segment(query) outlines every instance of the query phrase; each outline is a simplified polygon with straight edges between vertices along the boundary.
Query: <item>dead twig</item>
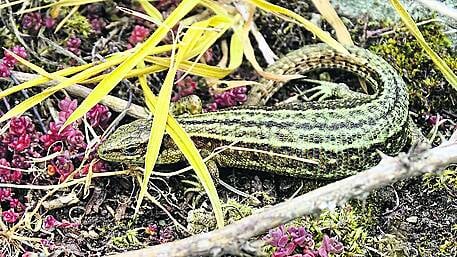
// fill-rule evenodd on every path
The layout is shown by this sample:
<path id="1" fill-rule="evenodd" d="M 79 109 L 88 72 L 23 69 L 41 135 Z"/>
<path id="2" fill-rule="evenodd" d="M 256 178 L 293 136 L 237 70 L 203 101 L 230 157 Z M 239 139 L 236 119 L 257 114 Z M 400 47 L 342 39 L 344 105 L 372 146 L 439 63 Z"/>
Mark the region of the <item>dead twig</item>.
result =
<path id="1" fill-rule="evenodd" d="M 128 104 L 128 102 L 119 98 L 113 96 L 107 95 L 100 103 L 104 104 L 116 112 L 122 112 Z M 65 89 L 68 93 L 74 96 L 84 98 L 88 96 L 92 90 L 89 88 L 76 84 Z M 148 118 L 148 113 L 145 108 L 134 104 L 131 104 L 125 113 L 130 116 L 136 118 Z M 34 79 L 38 77 L 38 75 L 23 72 L 13 71 L 12 74 L 16 77 L 18 81 L 23 82 Z M 42 84 L 43 87 L 47 87 L 56 85 L 58 83 L 55 81 L 51 81 L 46 83 Z M 4 78 L 0 78 L 1 81 Z"/>

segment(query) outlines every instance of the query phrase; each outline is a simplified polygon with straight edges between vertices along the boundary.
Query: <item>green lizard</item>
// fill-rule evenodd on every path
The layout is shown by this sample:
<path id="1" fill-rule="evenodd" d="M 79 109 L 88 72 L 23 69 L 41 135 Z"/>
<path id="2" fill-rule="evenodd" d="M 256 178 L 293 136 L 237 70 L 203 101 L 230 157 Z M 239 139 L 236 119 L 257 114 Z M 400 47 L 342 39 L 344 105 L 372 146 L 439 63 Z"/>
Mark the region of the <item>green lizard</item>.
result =
<path id="1" fill-rule="evenodd" d="M 286 83 L 262 79 L 259 84 L 250 90 L 246 106 L 193 115 L 186 115 L 175 117 L 192 138 L 197 148 L 206 155 L 218 147 L 233 145 L 212 158 L 212 166 L 227 167 L 266 171 L 286 175 L 320 179 L 334 179 L 350 175 L 374 165 L 381 159 L 377 150 L 393 155 L 402 149 L 410 136 L 408 108 L 408 98 L 404 81 L 386 61 L 364 49 L 357 47 L 348 47 L 350 55 L 337 52 L 325 44 L 309 45 L 288 54 L 269 67 L 266 71 L 277 74 L 307 74 L 314 71 L 333 69 L 343 70 L 355 74 L 366 81 L 372 88 L 374 92 L 370 94 L 356 93 L 345 86 L 334 83 L 323 83 L 317 88 L 325 98 L 332 94 L 337 99 L 282 105 L 277 107 L 265 106 L 248 106 L 254 104 L 263 104 Z M 129 124 L 121 126 L 99 147 L 98 152 L 102 159 L 133 164 L 143 164 L 151 124 L 151 120 L 137 120 Z M 161 165 L 172 164 L 186 160 L 169 136 L 165 136 L 157 164 Z"/>

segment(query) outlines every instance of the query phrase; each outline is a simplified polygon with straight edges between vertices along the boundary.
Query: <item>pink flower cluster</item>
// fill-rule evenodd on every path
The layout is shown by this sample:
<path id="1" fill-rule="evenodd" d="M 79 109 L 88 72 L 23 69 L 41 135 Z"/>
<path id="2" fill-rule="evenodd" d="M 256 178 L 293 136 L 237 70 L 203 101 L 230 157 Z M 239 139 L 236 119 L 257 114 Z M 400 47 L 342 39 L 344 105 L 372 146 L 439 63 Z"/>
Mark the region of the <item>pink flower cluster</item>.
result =
<path id="1" fill-rule="evenodd" d="M 268 235 L 262 239 L 266 241 L 271 245 L 275 247 L 275 250 L 272 257 L 328 257 L 329 253 L 336 254 L 342 253 L 344 246 L 334 238 L 324 235 L 321 245 L 316 251 L 315 244 L 312 234 L 303 227 L 291 227 L 286 230 L 283 224 L 279 228 L 270 230 Z"/>
<path id="2" fill-rule="evenodd" d="M 81 122 L 80 120 L 73 123 L 66 127 L 59 133 L 59 131 L 64 123 L 77 107 L 77 101 L 66 98 L 59 102 L 58 106 L 60 110 L 59 114 L 59 120 L 56 122 L 50 122 L 48 132 L 40 137 L 40 140 L 47 151 L 49 148 L 51 152 L 56 152 L 63 151 L 63 154 L 52 160 L 48 166 L 48 174 L 53 175 L 58 172 L 62 181 L 64 179 L 75 170 L 74 160 L 80 161 L 87 145 L 85 141 L 85 137 L 83 133 L 79 128 Z M 90 125 L 95 128 L 105 128 L 107 125 L 111 114 L 106 106 L 96 104 L 87 114 L 87 118 Z M 105 163 L 99 160 L 93 165 L 92 170 L 95 172 L 105 171 Z M 83 169 L 81 173 L 86 174 L 89 168 L 88 163 Z M 95 156 L 91 156 L 90 161 Z"/>
<path id="3" fill-rule="evenodd" d="M 11 74 L 11 69 L 16 65 L 17 61 L 15 58 L 6 51 L 4 51 L 4 56 L 1 61 L 0 64 L 0 77 L 9 77 Z M 14 53 L 19 56 L 23 58 L 27 58 L 27 53 L 23 47 L 19 46 L 15 46 L 10 50 Z"/>
<path id="4" fill-rule="evenodd" d="M 0 160 L 1 166 L 3 169 L 0 176 L 0 181 L 7 182 L 12 182 L 16 183 L 20 181 L 23 173 L 16 169 L 26 169 L 30 167 L 30 164 L 25 160 L 30 157 L 40 157 L 39 138 L 41 134 L 35 130 L 35 127 L 30 118 L 25 116 L 17 118 L 12 118 L 10 122 L 8 132 L 0 137 L 0 158 L 5 158 Z M 8 173 L 6 169 L 10 170 Z M 14 169 L 9 169 L 10 167 Z"/>
<path id="5" fill-rule="evenodd" d="M 20 183 L 23 178 L 23 173 L 21 169 L 26 169 L 30 167 L 30 163 L 26 160 L 31 157 L 41 157 L 40 152 L 39 141 L 40 133 L 36 131 L 35 127 L 30 118 L 25 116 L 16 118 L 12 118 L 9 124 L 9 131 L 0 137 L 0 182 L 5 183 Z M 10 188 L 0 188 L 0 202 L 4 208 L 9 205 L 9 208 L 1 213 L 3 220 L 7 223 L 15 223 L 25 210 L 25 206 L 14 194 Z"/>
<path id="6" fill-rule="evenodd" d="M 134 46 L 140 42 L 142 42 L 145 38 L 149 36 L 150 32 L 150 30 L 149 29 L 145 27 L 140 25 L 136 25 L 133 30 L 128 40 L 131 45 Z"/>
<path id="7" fill-rule="evenodd" d="M 87 146 L 84 135 L 79 128 L 82 122 L 78 121 L 68 126 L 59 133 L 59 131 L 66 120 L 77 107 L 77 101 L 69 98 L 65 98 L 57 103 L 60 110 L 57 122 L 50 122 L 48 130 L 44 135 L 36 130 L 35 126 L 30 117 L 24 116 L 10 119 L 8 132 L 0 136 L 0 182 L 5 183 L 19 183 L 30 176 L 24 176 L 22 171 L 31 167 L 30 158 L 40 158 L 56 152 L 62 152 L 62 154 L 48 161 L 48 175 L 54 175 L 58 173 L 60 181 L 64 179 L 76 169 L 74 168 L 81 164 Z M 1 212 L 2 219 L 8 223 L 12 223 L 16 222 L 25 209 L 24 205 L 14 194 L 10 188 L 0 188 L 0 203 L 5 211 Z M 95 129 L 104 129 L 108 124 L 111 114 L 106 106 L 98 104 L 87 113 L 86 117 L 89 124 Z M 96 155 L 91 153 L 88 159 L 80 172 L 76 176 L 86 175 L 90 167 L 88 163 L 93 163 L 92 168 L 92 172 L 100 172 L 106 170 L 106 164 L 100 160 L 93 161 Z M 54 221 L 54 225 L 60 227 L 66 227 L 70 226 L 68 222 L 63 221 L 59 223 Z M 47 223 L 51 223 L 50 217 Z M 5 209 L 8 205 L 9 203 L 9 209 Z"/>
<path id="8" fill-rule="evenodd" d="M 198 83 L 192 78 L 190 76 L 186 76 L 185 78 L 178 81 L 175 86 L 177 90 L 177 93 L 174 94 L 172 98 L 172 101 L 176 101 L 180 99 L 182 97 L 190 95 L 194 92 L 197 87 Z"/>
<path id="9" fill-rule="evenodd" d="M 67 47 L 68 50 L 77 55 L 81 54 L 80 53 L 81 39 L 77 37 L 73 36 L 71 36 L 67 41 L 66 43 Z"/>
<path id="10" fill-rule="evenodd" d="M 86 8 L 87 12 L 87 16 L 86 16 L 90 23 L 93 30 L 95 34 L 98 34 L 102 32 L 103 28 L 105 28 L 106 24 L 107 24 L 104 18 L 103 18 L 105 15 L 103 5 L 99 4 L 88 4 Z"/>
<path id="11" fill-rule="evenodd" d="M 173 241 L 174 240 L 176 236 L 172 228 L 171 227 L 167 227 L 159 229 L 159 227 L 155 224 L 151 224 L 145 229 L 145 233 L 149 235 L 154 242 L 158 244 L 161 244 Z"/>
<path id="12" fill-rule="evenodd" d="M 5 211 L 2 212 L 1 215 L 3 219 L 6 223 L 12 223 L 16 222 L 25 209 L 25 205 L 20 202 L 19 199 L 15 198 L 10 188 L 0 188 L 0 204 L 4 205 L 9 204 L 9 209 Z"/>
<path id="13" fill-rule="evenodd" d="M 54 216 L 50 215 L 49 215 L 47 216 L 46 216 L 44 221 L 43 224 L 43 228 L 46 230 L 50 230 L 56 228 L 68 228 L 77 227 L 81 224 L 77 223 L 73 223 L 66 220 L 58 221 Z"/>
<path id="14" fill-rule="evenodd" d="M 31 31 L 37 31 L 43 26 L 47 27 L 45 28 L 53 28 L 56 22 L 52 17 L 48 16 L 44 16 L 39 12 L 32 12 L 24 15 L 22 19 L 22 28 Z"/>
<path id="15" fill-rule="evenodd" d="M 247 100 L 247 88 L 243 86 L 224 91 L 223 93 L 213 95 L 214 102 L 208 105 L 207 107 L 207 111 L 215 111 L 219 108 L 222 108 L 235 106 L 241 104 Z"/>

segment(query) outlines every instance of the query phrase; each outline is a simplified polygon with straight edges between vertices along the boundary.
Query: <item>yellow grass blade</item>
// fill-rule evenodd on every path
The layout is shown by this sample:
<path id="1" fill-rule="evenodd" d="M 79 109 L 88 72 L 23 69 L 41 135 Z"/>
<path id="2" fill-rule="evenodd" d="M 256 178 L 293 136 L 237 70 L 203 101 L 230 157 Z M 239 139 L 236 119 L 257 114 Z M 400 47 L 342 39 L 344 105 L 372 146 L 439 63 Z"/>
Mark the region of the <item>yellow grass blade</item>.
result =
<path id="1" fill-rule="evenodd" d="M 209 20 L 205 20 L 191 25 L 182 39 L 182 47 L 179 49 L 174 61 L 171 62 L 170 68 L 168 72 L 163 85 L 159 93 L 154 120 L 152 121 L 151 133 L 148 144 L 145 161 L 145 172 L 140 192 L 137 203 L 136 210 L 138 210 L 140 206 L 147 189 L 147 184 L 151 175 L 157 159 L 163 137 L 163 132 L 166 126 L 169 108 L 169 101 L 171 97 L 172 88 L 175 75 L 178 69 L 178 65 L 185 57 L 190 50 L 196 43 L 198 38 L 202 35 L 203 31 L 209 24 Z M 211 203 L 212 203 L 215 210 L 217 222 L 219 227 L 223 227 L 224 222 L 223 219 L 221 205 L 220 201 L 210 175 L 205 165 L 201 166 L 194 167 L 195 171 L 209 195 Z M 189 158 L 190 164 L 195 164 L 193 160 Z M 189 153 L 183 152 L 184 155 L 188 158 Z M 172 55 L 172 60 L 175 57 Z"/>
<path id="2" fill-rule="evenodd" d="M 150 16 L 141 12 L 136 11 L 123 7 L 116 7 L 121 11 L 126 13 L 126 14 L 135 16 L 140 18 L 151 22 L 159 26 L 162 22 L 162 19 L 158 19 Z"/>
<path id="3" fill-rule="evenodd" d="M 218 39 L 231 27 L 235 24 L 236 20 L 228 16 L 220 15 L 216 15 L 211 18 L 208 25 L 214 27 L 211 29 L 205 30 L 202 36 L 199 41 L 196 45 L 196 47 L 192 48 L 188 54 L 184 59 L 189 59 L 199 55 L 201 53 L 202 53 L 212 46 L 216 41 Z"/>
<path id="4" fill-rule="evenodd" d="M 274 14 L 278 16 L 284 16 L 288 17 L 292 19 L 291 21 L 297 24 L 302 26 L 314 34 L 324 42 L 335 49 L 340 52 L 349 54 L 349 52 L 337 41 L 331 37 L 329 33 L 324 31 L 311 22 L 307 20 L 299 15 L 287 9 L 270 3 L 264 0 L 245 0 L 245 1 L 255 5 L 263 10 Z"/>
<path id="5" fill-rule="evenodd" d="M 276 74 L 265 72 L 262 68 L 258 63 L 255 57 L 255 53 L 250 41 L 249 37 L 250 21 L 247 21 L 242 28 L 235 28 L 235 33 L 239 35 L 241 42 L 242 40 L 243 51 L 246 58 L 251 64 L 256 71 L 262 76 L 266 78 L 271 80 L 282 81 L 288 81 L 294 79 L 302 78 L 302 75 L 288 75 Z"/>
<path id="6" fill-rule="evenodd" d="M 178 69 L 185 72 L 195 75 L 207 78 L 222 78 L 234 71 L 228 68 L 225 68 L 187 61 L 183 61 L 179 66 Z M 145 67 L 131 70 L 124 78 L 126 79 L 154 73 L 166 70 L 170 65 L 170 58 L 162 57 L 155 57 L 149 56 L 145 58 L 146 62 L 154 63 L 155 65 Z M 107 74 L 103 74 L 81 82 L 82 84 L 95 83 L 100 81 L 107 76 Z"/>
<path id="7" fill-rule="evenodd" d="M 118 55 L 108 58 L 105 62 L 89 68 L 77 74 L 70 78 L 66 78 L 61 76 L 56 73 L 48 73 L 43 69 L 29 62 L 18 56 L 10 51 L 6 50 L 13 56 L 21 63 L 26 66 L 30 68 L 41 75 L 50 79 L 56 80 L 60 82 L 59 84 L 53 87 L 48 88 L 42 92 L 25 100 L 13 108 L 1 117 L 0 118 L 0 122 L 2 122 L 19 115 L 28 109 L 38 104 L 45 99 L 54 93 L 66 87 L 74 84 L 84 80 L 107 69 L 112 66 L 117 64 L 123 61 L 127 57 L 120 55 Z"/>
<path id="8" fill-rule="evenodd" d="M 163 18 L 161 13 L 150 3 L 146 0 L 138 0 L 141 5 L 145 11 L 149 16 L 155 20 L 159 21 L 163 21 Z"/>
<path id="9" fill-rule="evenodd" d="M 456 91 L 457 89 L 457 77 L 447 64 L 433 51 L 427 43 L 414 21 L 403 6 L 398 0 L 389 0 L 409 30 L 418 41 L 422 47 L 433 61 L 438 68 L 443 74 L 446 79 Z"/>
<path id="10" fill-rule="evenodd" d="M 136 69 L 129 72 L 124 78 L 124 79 L 133 77 L 137 77 L 140 74 L 148 74 L 156 72 L 162 71 L 168 68 L 169 67 L 158 66 L 154 66 L 156 67 L 151 67 L 143 68 L 146 70 L 140 69 Z M 166 52 L 171 51 L 171 50 L 173 46 L 168 44 L 166 45 L 162 45 L 155 48 L 149 53 L 151 55 L 158 54 Z M 98 82 L 102 80 L 107 76 L 110 74 L 101 74 L 103 75 L 96 76 L 81 82 L 77 82 L 83 84 L 94 83 Z M 132 49 L 119 53 L 112 55 L 113 56 L 123 55 L 127 54 L 131 54 L 135 49 Z"/>
<path id="11" fill-rule="evenodd" d="M 243 41 L 241 33 L 240 35 L 240 30 L 234 30 L 234 32 L 231 37 L 230 44 L 230 62 L 228 68 L 233 70 L 237 68 L 241 65 L 243 58 L 243 48 L 239 46 L 243 46 Z"/>
<path id="12" fill-rule="evenodd" d="M 220 4 L 210 0 L 201 0 L 201 4 L 207 8 L 211 10 L 215 13 L 219 15 L 225 15 L 227 16 L 228 14 L 226 10 L 223 5 Z"/>
<path id="13" fill-rule="evenodd" d="M 25 82 L 7 89 L 2 91 L 0 91 L 0 100 L 4 97 L 17 92 L 21 90 L 33 87 L 51 81 L 51 79 L 43 76 L 41 76 L 34 79 Z M 94 64 L 86 64 L 84 65 L 66 68 L 62 70 L 56 72 L 51 74 L 60 76 L 64 76 L 71 75 L 86 69 L 92 66 Z"/>
<path id="14" fill-rule="evenodd" d="M 202 171 L 199 177 L 202 177 L 201 181 L 211 181 L 211 177 L 208 172 L 203 160 L 193 142 L 190 137 L 174 118 L 169 114 L 167 118 L 166 130 L 169 135 L 173 140 L 178 147 L 183 153 L 192 167 L 199 167 L 193 169 Z M 214 211 L 216 216 L 223 220 L 222 211 L 219 198 L 216 189 L 211 182 L 208 186 L 207 193 L 213 206 Z M 149 109 L 156 114 L 157 98 L 153 93 L 146 83 L 139 81 L 145 96 L 145 101 Z"/>
<path id="15" fill-rule="evenodd" d="M 143 44 L 121 64 L 98 84 L 91 93 L 69 117 L 62 127 L 62 129 L 81 117 L 88 111 L 113 89 L 125 76 L 128 72 L 147 56 L 166 35 L 172 27 L 198 4 L 198 1 L 188 0 L 184 0 L 177 7 L 155 31 L 144 44 Z"/>
<path id="16" fill-rule="evenodd" d="M 330 24 L 335 30 L 337 39 L 341 43 L 345 45 L 354 45 L 349 32 L 347 28 L 342 21 L 329 1 L 330 0 L 312 0 L 313 3 L 318 10 L 322 15 Z"/>

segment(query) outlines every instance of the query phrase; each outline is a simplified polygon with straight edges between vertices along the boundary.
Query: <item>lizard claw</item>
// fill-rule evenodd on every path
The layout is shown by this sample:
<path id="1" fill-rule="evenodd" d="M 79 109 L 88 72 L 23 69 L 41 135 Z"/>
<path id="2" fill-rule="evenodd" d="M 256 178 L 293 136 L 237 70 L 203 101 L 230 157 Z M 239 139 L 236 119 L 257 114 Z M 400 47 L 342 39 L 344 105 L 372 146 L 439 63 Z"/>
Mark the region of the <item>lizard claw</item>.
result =
<path id="1" fill-rule="evenodd" d="M 317 83 L 320 84 L 320 85 L 307 90 L 304 92 L 305 94 L 315 92 L 314 94 L 307 98 L 310 101 L 315 99 L 318 98 L 317 102 L 318 101 L 322 101 L 327 99 L 333 96 L 341 96 L 340 92 L 343 91 L 347 91 L 349 90 L 348 86 L 343 83 L 337 83 L 325 81 L 314 80 L 304 79 L 305 81 L 313 83 Z"/>

